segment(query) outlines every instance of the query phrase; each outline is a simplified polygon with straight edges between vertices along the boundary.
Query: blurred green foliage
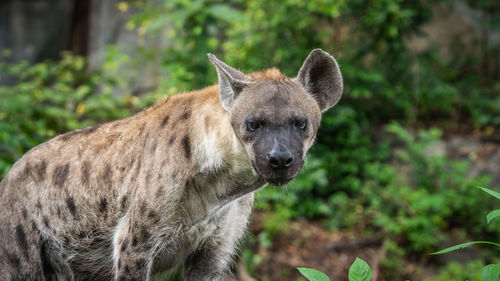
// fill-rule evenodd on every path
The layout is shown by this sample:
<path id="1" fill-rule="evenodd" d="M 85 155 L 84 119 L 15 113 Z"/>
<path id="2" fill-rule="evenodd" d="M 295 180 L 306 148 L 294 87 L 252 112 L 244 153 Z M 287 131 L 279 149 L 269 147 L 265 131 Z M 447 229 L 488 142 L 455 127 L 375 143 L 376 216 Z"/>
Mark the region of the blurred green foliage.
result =
<path id="1" fill-rule="evenodd" d="M 92 73 L 87 71 L 85 58 L 65 53 L 59 62 L 43 62 L 31 65 L 24 62 L 17 64 L 0 63 L 1 82 L 0 87 L 0 148 L 0 177 L 4 176 L 10 168 L 11 164 L 31 148 L 61 133 L 107 121 L 126 117 L 134 111 L 144 106 L 144 102 L 140 102 L 137 98 L 129 95 L 113 98 L 112 93 L 117 86 L 119 82 L 111 72 Z M 6 82 L 13 79 L 14 83 Z"/>
<path id="2" fill-rule="evenodd" d="M 460 280 L 481 281 L 482 280 L 480 276 L 481 269 L 484 265 L 482 261 L 478 260 L 474 260 L 464 265 L 457 262 L 451 262 L 442 269 L 438 275 L 431 279 L 431 281 L 441 281 L 456 280 Z"/>
<path id="3" fill-rule="evenodd" d="M 420 35 L 422 26 L 430 20 L 435 5 L 450 5 L 450 1 L 346 0 L 285 1 L 241 0 L 224 1 L 204 0 L 140 1 L 128 2 L 136 11 L 126 27 L 137 30 L 139 38 L 162 38 L 169 43 L 160 48 L 141 44 L 135 57 L 124 56 L 111 46 L 106 63 L 101 72 L 88 72 L 85 59 L 65 54 L 59 62 L 44 62 L 33 65 L 21 64 L 0 64 L 0 77 L 17 81 L 0 87 L 0 176 L 4 176 L 12 163 L 33 146 L 63 132 L 126 116 L 155 101 L 160 93 L 171 93 L 200 88 L 216 82 L 215 72 L 206 59 L 206 53 L 215 53 L 230 64 L 248 72 L 276 65 L 287 75 L 294 76 L 310 50 L 318 47 L 330 52 L 338 59 L 345 81 L 345 93 L 339 104 L 325 114 L 318 135 L 318 143 L 312 148 L 306 165 L 298 178 L 284 189 L 266 188 L 257 194 L 256 208 L 265 211 L 264 230 L 252 241 L 268 247 L 274 236 L 286 226 L 287 220 L 299 217 L 322 220 L 330 229 L 346 229 L 378 237 L 384 241 L 387 257 L 383 262 L 385 278 L 394 280 L 406 275 L 402 262 L 405 255 L 424 257 L 444 239 L 452 226 L 465 236 L 495 237 L 500 233 L 499 227 L 478 221 L 492 208 L 493 200 L 475 190 L 476 185 L 488 186 L 488 176 L 472 178 L 466 176 L 469 164 L 463 161 L 454 161 L 433 150 L 441 135 L 439 129 L 409 130 L 404 128 L 440 127 L 456 129 L 462 127 L 480 129 L 500 126 L 500 83 L 492 67 L 483 67 L 490 60 L 498 64 L 500 49 L 498 42 L 481 42 L 479 53 L 464 53 L 459 37 L 450 50 L 451 59 L 443 59 L 435 48 L 419 53 L 410 50 L 408 44 L 410 37 Z M 144 94 L 140 99 L 132 94 L 114 95 L 116 88 L 127 89 L 127 80 L 134 74 L 119 72 L 120 65 L 135 61 L 141 63 L 145 60 L 157 61 L 164 76 L 157 92 Z M 500 5 L 494 1 L 462 1 L 488 15 L 482 25 L 499 32 Z M 246 250 L 242 253 L 252 271 L 262 259 Z M 467 276 L 450 264 L 437 280 L 446 280 L 445 276 Z"/>

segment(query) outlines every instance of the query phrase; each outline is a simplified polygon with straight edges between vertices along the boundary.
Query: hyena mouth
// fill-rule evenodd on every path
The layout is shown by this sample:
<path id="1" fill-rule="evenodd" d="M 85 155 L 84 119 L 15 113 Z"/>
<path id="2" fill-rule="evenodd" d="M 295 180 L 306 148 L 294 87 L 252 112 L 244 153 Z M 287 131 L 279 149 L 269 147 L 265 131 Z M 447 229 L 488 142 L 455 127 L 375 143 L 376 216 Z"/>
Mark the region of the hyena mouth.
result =
<path id="1" fill-rule="evenodd" d="M 289 168 L 283 169 L 271 169 L 268 167 L 266 167 L 259 169 L 259 166 L 256 161 L 250 161 L 256 173 L 260 175 L 265 181 L 274 186 L 282 186 L 287 184 L 294 179 L 298 172 L 302 166 L 302 164 L 299 165 L 298 169 Z"/>
<path id="2" fill-rule="evenodd" d="M 290 169 L 273 169 L 270 176 L 269 176 L 267 180 L 271 185 L 278 186 L 282 186 L 290 182 L 294 177 L 295 172 L 294 174 Z"/>
<path id="3" fill-rule="evenodd" d="M 272 185 L 275 186 L 281 186 L 285 185 L 290 182 L 293 178 L 293 177 L 288 178 L 284 177 L 280 177 L 278 178 L 273 178 L 267 179 L 267 182 Z"/>

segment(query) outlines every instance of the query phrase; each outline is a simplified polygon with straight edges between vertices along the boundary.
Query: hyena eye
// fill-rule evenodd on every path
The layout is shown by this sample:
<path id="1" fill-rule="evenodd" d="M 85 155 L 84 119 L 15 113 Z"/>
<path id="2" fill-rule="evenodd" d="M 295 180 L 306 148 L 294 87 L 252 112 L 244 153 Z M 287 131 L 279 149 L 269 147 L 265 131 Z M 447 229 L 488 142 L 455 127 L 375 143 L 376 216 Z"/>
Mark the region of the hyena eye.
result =
<path id="1" fill-rule="evenodd" d="M 297 129 L 301 129 L 302 130 L 306 128 L 306 124 L 307 122 L 303 120 L 296 120 L 294 124 Z"/>
<path id="2" fill-rule="evenodd" d="M 248 131 L 255 131 L 258 127 L 259 129 L 259 123 L 254 121 L 250 121 L 248 122 L 247 123 L 247 127 Z"/>

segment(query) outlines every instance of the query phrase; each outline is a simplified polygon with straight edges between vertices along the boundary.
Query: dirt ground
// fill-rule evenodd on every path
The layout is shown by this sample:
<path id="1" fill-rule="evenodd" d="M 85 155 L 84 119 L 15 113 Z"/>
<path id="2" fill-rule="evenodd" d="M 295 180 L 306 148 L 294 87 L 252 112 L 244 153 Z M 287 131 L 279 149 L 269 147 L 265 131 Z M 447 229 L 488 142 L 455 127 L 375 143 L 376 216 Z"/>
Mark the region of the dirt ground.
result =
<path id="1" fill-rule="evenodd" d="M 267 281 L 296 280 L 301 276 L 296 267 L 308 267 L 317 269 L 326 273 L 333 280 L 347 280 L 349 266 L 353 263 L 356 257 L 363 258 L 373 269 L 373 280 L 377 280 L 378 266 L 384 254 L 381 250 L 382 240 L 357 237 L 352 233 L 342 233 L 325 231 L 318 222 L 309 222 L 305 220 L 300 220 L 292 223 L 288 230 L 274 238 L 271 248 L 260 247 L 257 251 L 263 259 L 257 267 L 253 276 L 256 280 Z M 253 233 L 260 232 L 258 213 L 251 226 Z"/>
<path id="2" fill-rule="evenodd" d="M 302 219 L 291 223 L 288 229 L 274 237 L 271 247 L 267 248 L 261 245 L 251 250 L 263 258 L 251 275 L 246 271 L 243 260 L 238 265 L 237 281 L 288 281 L 305 280 L 296 268 L 301 267 L 307 267 L 319 270 L 327 274 L 333 281 L 348 281 L 348 274 L 349 268 L 357 256 L 368 263 L 372 271 L 372 281 L 412 280 L 412 281 L 429 280 L 447 263 L 451 260 L 465 262 L 475 259 L 480 258 L 481 254 L 479 250 L 471 247 L 447 255 L 429 256 L 416 260 L 412 257 L 405 257 L 403 263 L 405 275 L 392 280 L 386 279 L 382 271 L 384 270 L 382 262 L 386 256 L 382 239 L 363 237 L 351 232 L 329 232 L 324 229 L 319 222 L 313 222 Z M 256 213 L 250 227 L 252 234 L 257 235 L 262 229 L 261 222 L 262 214 Z M 461 242 L 452 229 L 447 245 L 443 244 L 441 249 Z"/>

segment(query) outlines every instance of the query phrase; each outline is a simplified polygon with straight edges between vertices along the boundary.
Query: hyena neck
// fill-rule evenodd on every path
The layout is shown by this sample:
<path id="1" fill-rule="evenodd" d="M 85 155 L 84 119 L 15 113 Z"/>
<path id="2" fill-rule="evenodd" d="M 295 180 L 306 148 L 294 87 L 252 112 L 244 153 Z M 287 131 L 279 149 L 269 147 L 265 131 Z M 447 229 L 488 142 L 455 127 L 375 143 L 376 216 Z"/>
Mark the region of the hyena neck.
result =
<path id="1" fill-rule="evenodd" d="M 222 202 L 228 202 L 240 197 L 261 187 L 266 183 L 263 180 L 256 172 L 252 166 L 249 158 L 242 143 L 236 135 L 230 121 L 230 115 L 222 106 L 219 99 L 218 87 L 209 87 L 207 94 L 211 97 L 205 99 L 204 105 L 197 108 L 196 113 L 199 117 L 194 119 L 193 127 L 202 129 L 194 131 L 193 138 L 197 139 L 197 145 L 194 149 L 194 159 L 196 160 L 197 172 L 192 180 L 200 182 L 200 178 L 212 188 L 217 189 L 217 198 Z M 207 177 L 212 179 L 207 182 Z"/>
<path id="2" fill-rule="evenodd" d="M 201 90 L 169 97 L 165 102 L 152 108 L 153 114 L 157 120 L 153 123 L 163 125 L 163 130 L 171 130 L 175 136 L 175 140 L 172 145 L 175 149 L 175 157 L 169 159 L 186 165 L 178 165 L 184 168 L 179 172 L 188 183 L 188 189 L 191 183 L 213 192 L 212 198 L 217 198 L 218 203 L 228 202 L 256 190 L 266 184 L 258 175 L 253 168 L 241 142 L 236 135 L 231 125 L 229 113 L 223 108 L 219 100 L 218 87 L 215 85 Z"/>

